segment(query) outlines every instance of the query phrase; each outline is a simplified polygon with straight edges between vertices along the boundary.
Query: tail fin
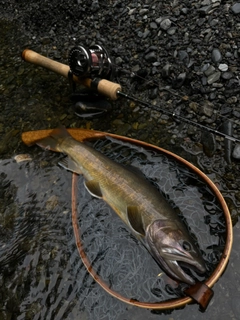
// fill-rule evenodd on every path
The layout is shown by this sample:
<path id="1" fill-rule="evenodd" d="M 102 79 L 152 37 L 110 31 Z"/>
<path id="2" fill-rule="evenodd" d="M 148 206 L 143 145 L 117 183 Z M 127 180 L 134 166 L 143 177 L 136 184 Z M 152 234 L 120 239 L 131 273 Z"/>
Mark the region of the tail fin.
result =
<path id="1" fill-rule="evenodd" d="M 58 152 L 62 152 L 61 148 L 61 144 L 64 139 L 71 136 L 68 132 L 64 126 L 60 126 L 60 127 L 53 130 L 48 137 L 42 139 L 37 141 L 36 142 L 37 145 L 45 149 L 54 151 Z"/>

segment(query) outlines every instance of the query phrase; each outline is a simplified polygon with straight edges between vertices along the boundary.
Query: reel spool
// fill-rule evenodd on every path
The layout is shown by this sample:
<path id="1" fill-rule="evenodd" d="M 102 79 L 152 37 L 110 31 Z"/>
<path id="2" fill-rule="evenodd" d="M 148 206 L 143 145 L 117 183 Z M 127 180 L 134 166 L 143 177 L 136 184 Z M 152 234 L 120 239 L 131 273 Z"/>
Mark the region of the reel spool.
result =
<path id="1" fill-rule="evenodd" d="M 94 45 L 88 48 L 83 46 L 79 46 L 73 47 L 70 51 L 68 60 L 69 62 L 70 69 L 73 74 L 79 78 L 100 78 L 110 80 L 112 79 L 115 71 L 111 60 L 108 53 L 105 48 L 99 45 Z"/>

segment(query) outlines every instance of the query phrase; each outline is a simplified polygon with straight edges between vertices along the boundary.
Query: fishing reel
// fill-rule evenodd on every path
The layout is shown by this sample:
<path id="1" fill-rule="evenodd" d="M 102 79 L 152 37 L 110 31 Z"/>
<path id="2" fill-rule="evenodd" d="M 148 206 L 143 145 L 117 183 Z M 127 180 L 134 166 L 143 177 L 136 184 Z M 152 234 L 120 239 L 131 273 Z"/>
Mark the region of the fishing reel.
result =
<path id="1" fill-rule="evenodd" d="M 79 46 L 73 47 L 70 51 L 68 60 L 71 72 L 79 78 L 89 78 L 93 79 L 96 78 L 100 78 L 110 80 L 113 78 L 115 69 L 111 59 L 107 51 L 103 46 L 98 45 L 94 45 L 88 48 L 83 46 Z"/>
<path id="2" fill-rule="evenodd" d="M 112 80 L 115 74 L 115 69 L 111 59 L 106 49 L 102 46 L 98 45 L 94 45 L 88 48 L 84 46 L 80 45 L 74 47 L 70 50 L 68 59 L 70 70 L 68 75 L 69 81 L 73 91 L 72 99 L 75 103 L 74 109 L 76 114 L 80 117 L 84 118 L 93 117 L 97 117 L 103 115 L 108 112 L 111 108 L 111 104 L 101 97 L 97 96 L 93 94 L 89 95 L 84 91 L 80 93 L 75 93 L 76 86 L 73 80 L 73 75 L 81 79 L 88 78 L 92 79 L 91 85 L 92 89 L 96 89 L 98 85 L 99 80 L 104 79 L 108 80 Z"/>

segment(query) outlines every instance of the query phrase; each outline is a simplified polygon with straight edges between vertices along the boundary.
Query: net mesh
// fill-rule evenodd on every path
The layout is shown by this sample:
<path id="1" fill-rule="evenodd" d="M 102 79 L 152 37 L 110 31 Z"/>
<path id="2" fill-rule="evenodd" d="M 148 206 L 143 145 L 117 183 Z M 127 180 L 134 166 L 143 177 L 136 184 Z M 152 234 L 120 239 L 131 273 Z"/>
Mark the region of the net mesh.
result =
<path id="1" fill-rule="evenodd" d="M 165 274 L 143 246 L 130 232 L 127 227 L 108 205 L 103 201 L 92 197 L 83 186 L 84 177 L 80 177 L 78 181 L 78 217 L 81 236 L 86 253 L 94 269 L 98 274 L 109 286 L 113 290 L 125 297 L 147 302 L 157 302 L 169 300 L 183 296 L 183 289 L 186 285 L 176 283 Z M 124 165 L 129 165 L 139 168 L 150 182 L 154 184 L 169 202 L 186 225 L 190 233 L 195 240 L 201 251 L 207 266 L 205 277 L 209 277 L 219 262 L 225 245 L 226 233 L 225 221 L 222 208 L 218 200 L 206 183 L 193 171 L 163 152 L 158 152 L 108 137 L 91 143 L 98 150 L 110 158 Z M 192 271 L 192 276 L 200 280 L 204 279 Z"/>

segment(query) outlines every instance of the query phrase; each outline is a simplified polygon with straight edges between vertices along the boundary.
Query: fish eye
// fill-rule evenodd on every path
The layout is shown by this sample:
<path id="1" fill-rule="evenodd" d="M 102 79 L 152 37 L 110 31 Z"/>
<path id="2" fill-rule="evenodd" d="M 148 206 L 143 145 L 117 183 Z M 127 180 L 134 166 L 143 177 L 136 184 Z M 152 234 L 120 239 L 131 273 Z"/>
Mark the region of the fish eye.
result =
<path id="1" fill-rule="evenodd" d="M 190 243 L 187 241 L 183 241 L 182 246 L 184 250 L 188 252 L 192 250 L 192 246 L 191 243 Z"/>

